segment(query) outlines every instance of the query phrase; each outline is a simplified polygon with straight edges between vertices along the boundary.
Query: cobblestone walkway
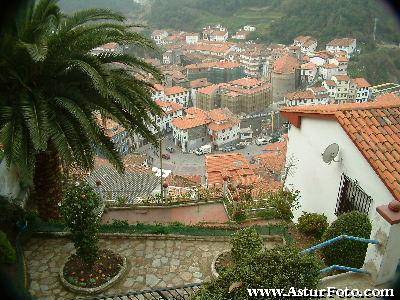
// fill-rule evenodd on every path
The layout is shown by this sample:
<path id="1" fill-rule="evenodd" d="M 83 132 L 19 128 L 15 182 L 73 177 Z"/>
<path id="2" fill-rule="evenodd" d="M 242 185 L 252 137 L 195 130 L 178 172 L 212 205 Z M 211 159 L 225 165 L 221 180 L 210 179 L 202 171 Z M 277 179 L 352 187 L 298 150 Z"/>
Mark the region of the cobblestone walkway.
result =
<path id="1" fill-rule="evenodd" d="M 176 286 L 210 280 L 211 272 L 210 267 L 213 259 L 217 253 L 230 247 L 228 241 L 208 241 L 165 239 L 115 238 L 100 240 L 101 247 L 113 250 L 126 256 L 129 262 L 129 266 L 127 274 L 118 284 L 105 292 L 106 295 L 121 294 L 131 291 L 157 287 Z M 75 295 L 64 289 L 60 283 L 58 275 L 60 268 L 67 258 L 74 250 L 73 244 L 64 238 L 34 238 L 24 247 L 26 263 L 30 279 L 30 292 L 39 299 L 77 299 Z M 271 247 L 274 243 L 267 243 Z"/>

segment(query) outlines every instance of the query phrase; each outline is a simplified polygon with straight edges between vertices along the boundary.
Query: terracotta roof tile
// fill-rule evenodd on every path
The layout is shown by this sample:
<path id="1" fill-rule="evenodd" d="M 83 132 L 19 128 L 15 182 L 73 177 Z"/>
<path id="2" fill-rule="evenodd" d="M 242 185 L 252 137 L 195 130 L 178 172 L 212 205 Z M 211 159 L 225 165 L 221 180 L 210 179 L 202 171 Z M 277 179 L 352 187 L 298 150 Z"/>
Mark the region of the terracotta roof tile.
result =
<path id="1" fill-rule="evenodd" d="M 331 115 L 336 119 L 364 156 L 395 198 L 400 201 L 400 138 L 398 134 L 400 127 L 400 96 L 392 97 L 386 101 L 379 101 L 363 103 L 357 103 L 338 105 L 320 105 L 305 107 L 305 106 L 285 108 L 281 110 L 283 114 L 294 114 L 304 118 L 307 114 L 314 115 Z"/>

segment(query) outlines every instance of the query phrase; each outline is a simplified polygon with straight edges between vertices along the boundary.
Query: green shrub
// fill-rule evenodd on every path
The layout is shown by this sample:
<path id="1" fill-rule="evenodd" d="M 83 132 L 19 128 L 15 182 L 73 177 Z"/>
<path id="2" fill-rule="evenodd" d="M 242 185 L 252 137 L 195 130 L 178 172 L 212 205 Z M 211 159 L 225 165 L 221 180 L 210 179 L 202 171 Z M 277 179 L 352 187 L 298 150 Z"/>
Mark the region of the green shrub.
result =
<path id="1" fill-rule="evenodd" d="M 271 207 L 276 210 L 276 217 L 286 221 L 291 221 L 293 218 L 293 211 L 299 207 L 298 196 L 297 192 L 293 193 L 289 191 L 281 190 L 280 191 L 273 193 L 269 196 L 268 202 Z"/>
<path id="2" fill-rule="evenodd" d="M 298 230 L 306 235 L 310 235 L 314 237 L 319 239 L 322 236 L 326 229 L 329 225 L 327 218 L 324 214 L 312 213 L 303 212 L 303 214 L 299 217 L 297 226 Z"/>
<path id="3" fill-rule="evenodd" d="M 259 252 L 263 250 L 263 243 L 262 239 L 255 229 L 250 227 L 251 228 L 245 228 L 240 230 L 236 232 L 231 240 L 232 247 L 231 252 L 233 260 L 237 263 L 245 262 Z"/>
<path id="4" fill-rule="evenodd" d="M 126 197 L 118 197 L 116 201 L 117 202 L 117 206 L 122 207 L 126 206 L 128 202 L 128 198 Z"/>
<path id="5" fill-rule="evenodd" d="M 6 234 L 2 231 L 0 231 L 0 265 L 7 264 L 11 264 L 16 262 L 16 254 L 15 250 L 8 239 Z"/>
<path id="6" fill-rule="evenodd" d="M 219 278 L 211 282 L 206 284 L 194 298 L 196 300 L 222 300 L 233 299 L 238 300 L 253 299 L 256 297 L 248 295 L 247 288 L 261 288 L 266 289 L 271 288 L 289 290 L 292 286 L 296 289 L 316 289 L 319 282 L 320 276 L 319 270 L 323 267 L 321 262 L 314 254 L 303 254 L 297 249 L 290 246 L 282 246 L 273 249 L 262 251 L 255 255 L 245 264 L 237 265 L 232 269 L 220 274 Z M 234 283 L 239 283 L 240 287 L 235 289 L 229 293 L 229 288 Z M 264 297 L 261 299 L 278 299 L 271 297 Z"/>
<path id="7" fill-rule="evenodd" d="M 129 225 L 128 221 L 126 220 L 121 220 L 113 219 L 112 223 L 111 225 L 116 229 L 124 229 L 128 227 Z"/>
<path id="8" fill-rule="evenodd" d="M 326 265 L 339 265 L 357 268 L 362 267 L 364 261 L 367 248 L 367 244 L 355 241 L 346 240 L 342 240 L 322 249 L 322 252 Z M 367 215 L 356 211 L 351 212 L 340 215 L 327 229 L 321 238 L 325 241 L 344 234 L 363 238 L 370 238 L 371 230 L 371 223 Z"/>
<path id="9" fill-rule="evenodd" d="M 87 264 L 90 265 L 94 263 L 98 256 L 98 233 L 100 222 L 100 217 L 96 212 L 101 204 L 101 200 L 99 196 L 90 186 L 85 183 L 80 183 L 69 187 L 66 192 L 61 207 L 61 213 L 65 221 L 66 225 L 69 229 L 75 246 L 77 255 Z"/>

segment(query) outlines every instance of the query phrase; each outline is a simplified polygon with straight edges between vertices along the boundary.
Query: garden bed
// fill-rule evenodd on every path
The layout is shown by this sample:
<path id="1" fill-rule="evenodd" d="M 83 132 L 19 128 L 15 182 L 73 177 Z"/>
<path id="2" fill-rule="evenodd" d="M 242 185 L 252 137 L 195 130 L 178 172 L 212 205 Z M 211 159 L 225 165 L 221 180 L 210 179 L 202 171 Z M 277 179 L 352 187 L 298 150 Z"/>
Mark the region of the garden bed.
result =
<path id="1" fill-rule="evenodd" d="M 218 254 L 213 261 L 212 264 L 211 268 L 212 274 L 214 278 L 218 278 L 221 273 L 234 266 L 233 260 L 232 257 L 231 252 L 229 249 Z"/>
<path id="2" fill-rule="evenodd" d="M 65 286 L 72 291 L 83 294 L 89 294 L 101 292 L 110 287 L 122 277 L 126 270 L 127 265 L 126 258 L 119 255 L 109 250 L 100 250 L 99 257 L 90 269 L 77 255 L 70 256 L 60 271 L 60 277 L 63 284 Z"/>

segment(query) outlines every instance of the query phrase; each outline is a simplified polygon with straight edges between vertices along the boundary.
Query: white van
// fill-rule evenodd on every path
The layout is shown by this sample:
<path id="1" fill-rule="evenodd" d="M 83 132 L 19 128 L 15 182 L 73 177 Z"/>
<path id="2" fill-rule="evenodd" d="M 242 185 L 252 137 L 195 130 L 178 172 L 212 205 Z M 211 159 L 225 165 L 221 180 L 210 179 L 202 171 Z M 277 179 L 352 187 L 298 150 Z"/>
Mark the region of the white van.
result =
<path id="1" fill-rule="evenodd" d="M 210 145 L 204 145 L 200 147 L 195 151 L 195 152 L 196 155 L 200 155 L 207 154 L 212 152 L 212 146 Z"/>

